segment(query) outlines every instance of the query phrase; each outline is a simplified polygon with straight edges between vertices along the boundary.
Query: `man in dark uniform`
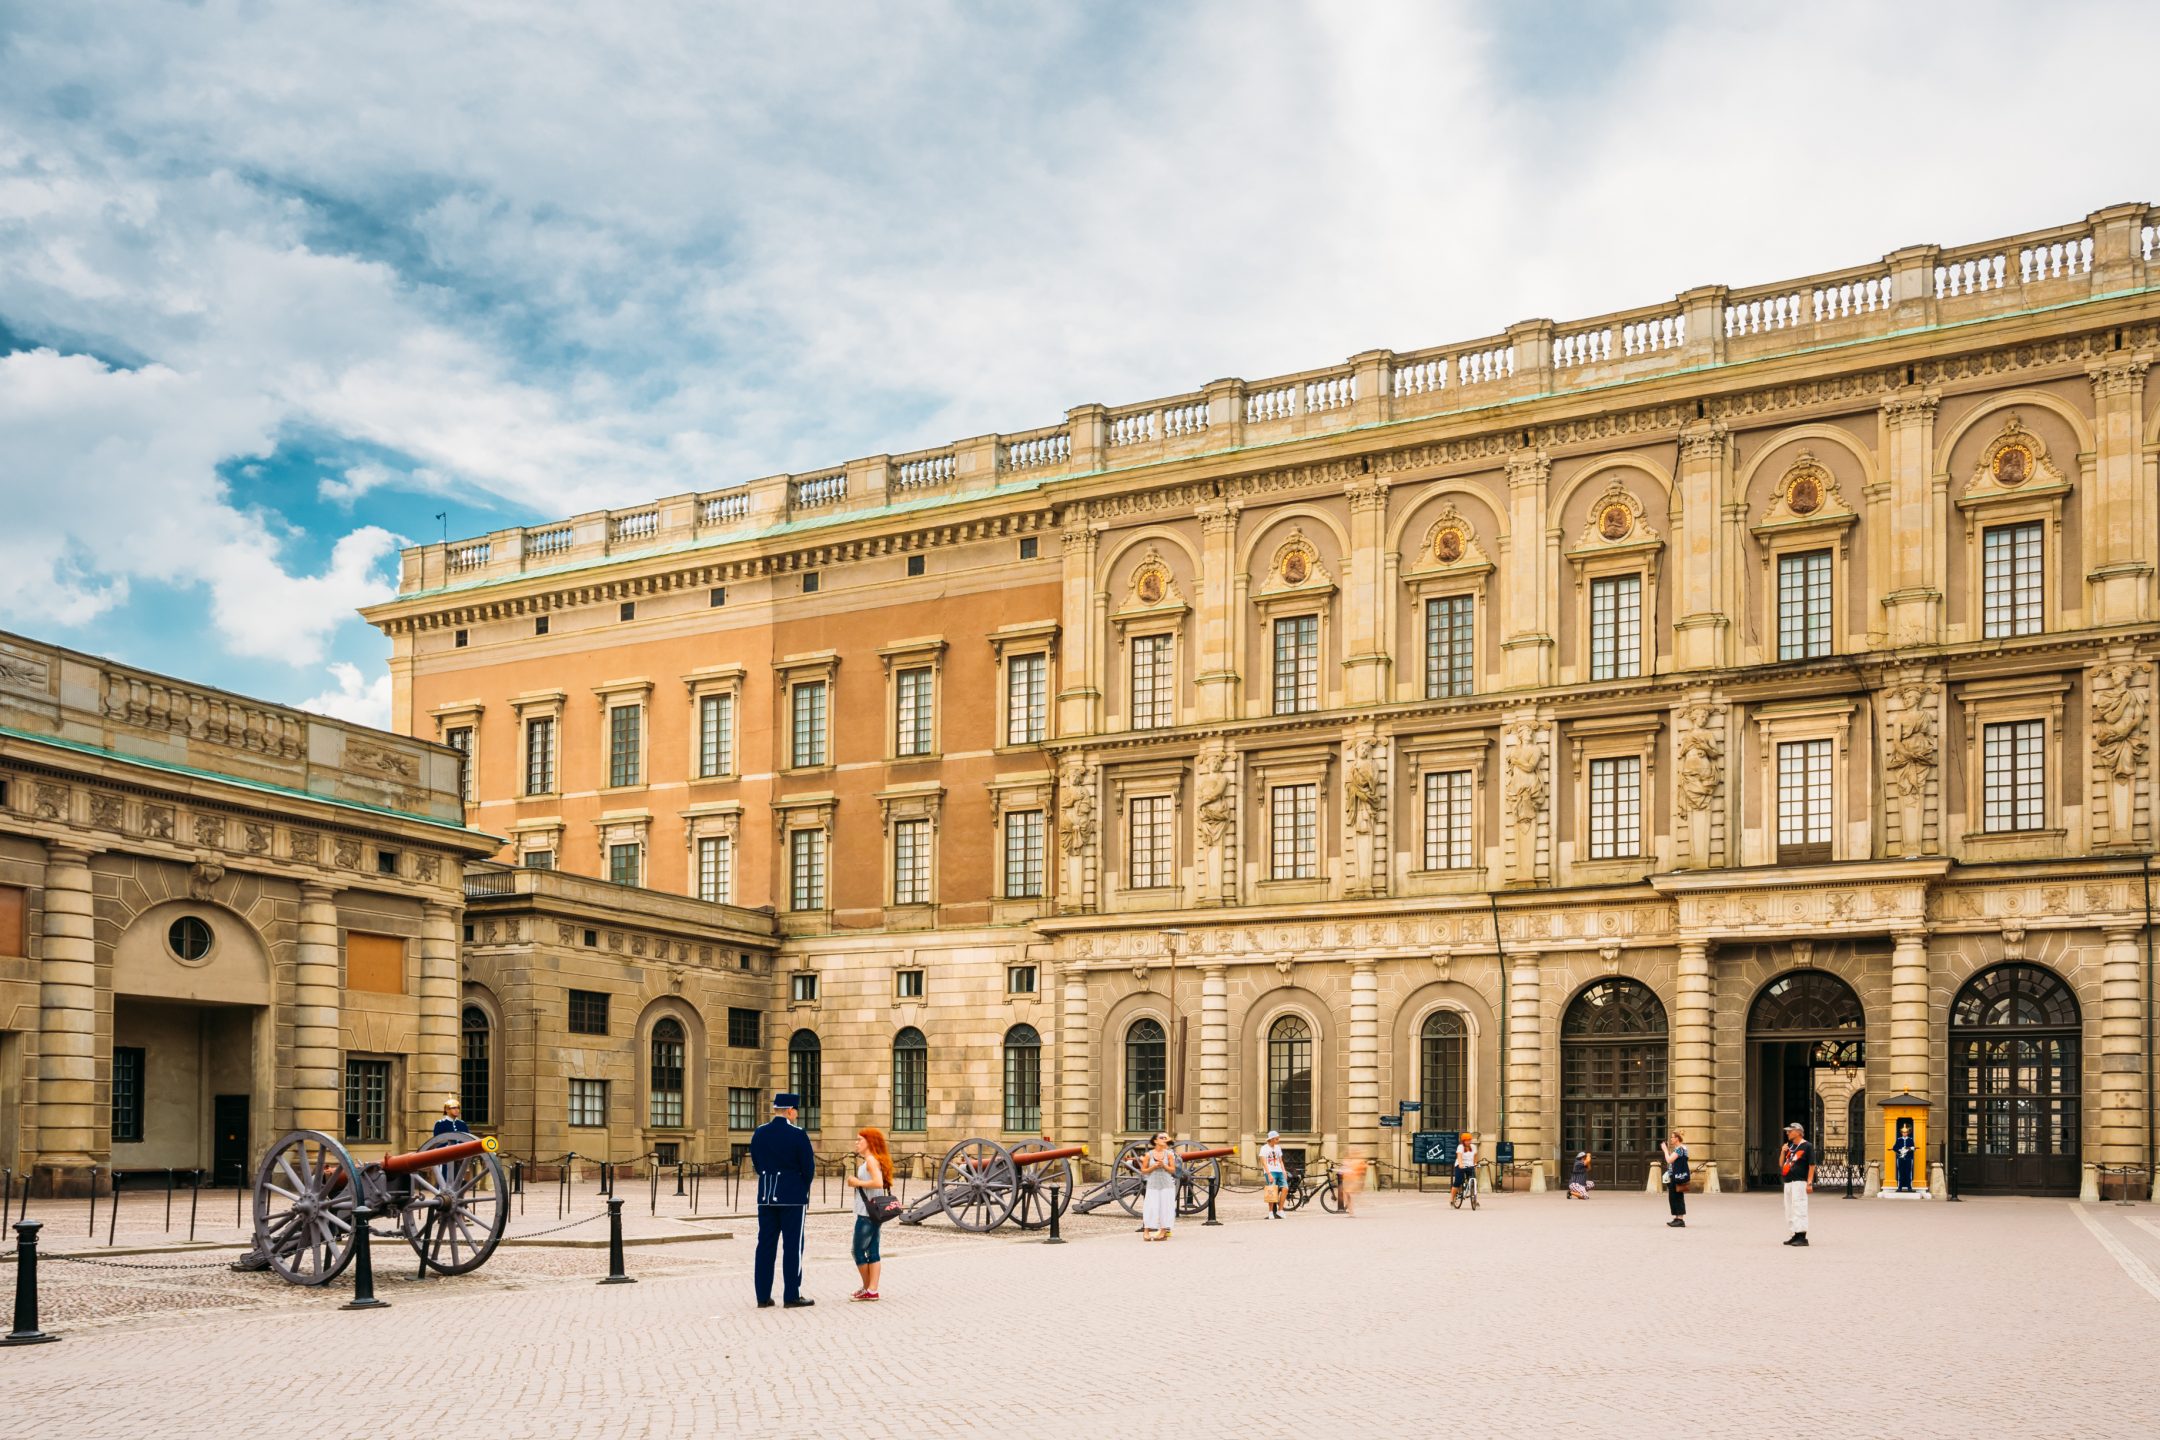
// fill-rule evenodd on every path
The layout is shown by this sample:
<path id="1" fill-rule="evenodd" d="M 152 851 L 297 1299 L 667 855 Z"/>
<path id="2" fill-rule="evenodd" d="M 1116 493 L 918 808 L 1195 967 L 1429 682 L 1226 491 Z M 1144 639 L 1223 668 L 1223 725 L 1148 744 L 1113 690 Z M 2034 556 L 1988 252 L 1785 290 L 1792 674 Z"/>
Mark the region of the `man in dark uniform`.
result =
<path id="1" fill-rule="evenodd" d="M 435 1122 L 432 1131 L 432 1136 L 441 1136 L 447 1134 L 469 1134 L 469 1128 L 461 1117 L 461 1104 L 455 1096 L 445 1099 L 443 1107 L 443 1116 Z"/>
<path id="2" fill-rule="evenodd" d="M 775 1304 L 772 1295 L 776 1250 L 781 1253 L 785 1307 L 798 1308 L 814 1305 L 814 1301 L 801 1295 L 803 1222 L 816 1165 L 815 1153 L 807 1134 L 796 1125 L 799 1099 L 794 1093 L 777 1093 L 773 1103 L 775 1117 L 754 1132 L 749 1153 L 757 1176 L 758 1236 L 755 1254 L 754 1282 L 758 1307 L 766 1308 Z"/>
<path id="3" fill-rule="evenodd" d="M 1897 1123 L 1896 1139 L 1893 1148 L 1895 1160 L 1896 1189 L 1901 1193 L 1913 1192 L 1914 1160 L 1916 1149 L 1913 1132 L 1913 1124 L 1910 1119 L 1902 1118 Z"/>

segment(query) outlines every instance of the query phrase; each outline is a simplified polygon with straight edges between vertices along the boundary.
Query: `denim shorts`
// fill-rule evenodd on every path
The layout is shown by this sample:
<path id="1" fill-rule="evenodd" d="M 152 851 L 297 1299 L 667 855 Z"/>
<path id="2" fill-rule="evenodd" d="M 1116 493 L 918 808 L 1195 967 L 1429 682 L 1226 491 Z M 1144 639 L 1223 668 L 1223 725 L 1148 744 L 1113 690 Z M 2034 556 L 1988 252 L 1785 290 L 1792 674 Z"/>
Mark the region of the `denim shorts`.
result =
<path id="1" fill-rule="evenodd" d="M 858 1216 L 855 1220 L 852 1248 L 853 1263 L 859 1266 L 880 1263 L 879 1232 L 880 1228 L 875 1221 L 866 1216 Z"/>

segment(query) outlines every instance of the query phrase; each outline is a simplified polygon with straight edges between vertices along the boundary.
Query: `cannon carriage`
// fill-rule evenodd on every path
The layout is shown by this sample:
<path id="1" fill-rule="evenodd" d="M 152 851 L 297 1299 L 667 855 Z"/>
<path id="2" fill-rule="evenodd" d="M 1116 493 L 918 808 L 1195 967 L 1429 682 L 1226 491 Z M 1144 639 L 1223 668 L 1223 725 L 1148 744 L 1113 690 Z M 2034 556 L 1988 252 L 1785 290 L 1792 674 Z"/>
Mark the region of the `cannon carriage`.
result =
<path id="1" fill-rule="evenodd" d="M 1210 1198 L 1220 1189 L 1222 1161 L 1237 1154 L 1234 1146 L 1208 1146 L 1194 1140 L 1174 1142 L 1179 1161 L 1174 1171 L 1177 1212 L 1182 1217 L 1206 1212 Z M 1147 1178 L 1140 1168 L 1141 1157 L 1149 1148 L 1144 1142 L 1132 1141 L 1122 1147 L 1113 1165 L 1109 1178 L 1075 1201 L 1070 1208 L 1077 1214 L 1088 1214 L 1113 1202 L 1136 1219 L 1141 1213 Z"/>
<path id="2" fill-rule="evenodd" d="M 343 1272 L 356 1250 L 355 1207 L 365 1204 L 371 1219 L 392 1220 L 427 1270 L 446 1275 L 470 1273 L 490 1257 L 509 1222 L 509 1187 L 494 1138 L 457 1134 L 437 1135 L 419 1150 L 359 1165 L 339 1141 L 322 1132 L 301 1130 L 287 1133 L 268 1149 L 258 1169 L 254 1187 L 254 1245 L 235 1268 L 272 1270 L 293 1284 L 324 1285 Z"/>
<path id="3" fill-rule="evenodd" d="M 1053 1206 L 1059 1215 L 1070 1206 L 1074 1192 L 1073 1159 L 1087 1154 L 1084 1146 L 1055 1146 L 1047 1139 L 1027 1139 L 1009 1147 L 993 1140 L 972 1137 L 953 1146 L 942 1160 L 931 1192 L 900 1216 L 901 1224 L 918 1225 L 942 1212 L 960 1229 L 983 1234 L 1011 1220 L 1023 1229 L 1038 1229 L 1051 1223 Z"/>

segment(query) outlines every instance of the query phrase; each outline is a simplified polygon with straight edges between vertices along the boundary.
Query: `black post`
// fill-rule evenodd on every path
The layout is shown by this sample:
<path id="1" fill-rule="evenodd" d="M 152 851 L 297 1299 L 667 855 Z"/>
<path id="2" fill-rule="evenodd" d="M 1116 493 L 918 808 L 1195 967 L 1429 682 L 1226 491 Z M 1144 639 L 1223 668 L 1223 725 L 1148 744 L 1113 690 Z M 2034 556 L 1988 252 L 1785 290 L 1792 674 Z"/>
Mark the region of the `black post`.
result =
<path id="1" fill-rule="evenodd" d="M 1210 1175 L 1207 1200 L 1207 1219 L 1203 1222 L 1203 1226 L 1219 1226 L 1222 1222 L 1217 1218 L 1216 1207 L 1217 1194 L 1220 1186 L 1220 1175 Z"/>
<path id="2" fill-rule="evenodd" d="M 13 1173 L 11 1167 L 0 1171 L 0 1223 L 4 1223 L 13 1206 Z"/>
<path id="3" fill-rule="evenodd" d="M 369 1227 L 371 1215 L 368 1205 L 356 1204 L 352 1213 L 355 1236 L 354 1272 L 355 1276 L 353 1299 L 339 1308 L 347 1310 L 361 1310 L 375 1308 L 388 1308 L 389 1303 L 375 1297 Z"/>
<path id="4" fill-rule="evenodd" d="M 598 1283 L 603 1285 L 627 1283 L 637 1283 L 625 1273 L 621 1215 L 622 1201 L 618 1198 L 609 1198 L 608 1205 L 610 1225 L 609 1256 L 610 1271 L 608 1276 Z"/>
<path id="5" fill-rule="evenodd" d="M 164 1233 L 169 1235 L 171 1227 L 171 1216 L 175 1176 L 172 1168 L 168 1166 L 167 1179 Z"/>
<path id="6" fill-rule="evenodd" d="M 1954 1202 L 1960 1201 L 1961 1197 L 1957 1193 L 1952 1177 L 1953 1172 L 1950 1158 L 1949 1143 L 1946 1138 L 1942 1143 L 1942 1153 L 1944 1157 L 1944 1180 L 1948 1200 Z"/>
<path id="7" fill-rule="evenodd" d="M 522 1161 L 515 1161 L 512 1168 L 513 1172 L 513 1194 L 521 1198 L 524 1193 L 524 1181 Z"/>
<path id="8" fill-rule="evenodd" d="M 189 1242 L 194 1243 L 196 1236 L 196 1224 L 200 1184 L 203 1173 L 199 1168 L 191 1171 L 191 1198 L 189 1216 Z"/>
<path id="9" fill-rule="evenodd" d="M 685 1184 L 686 1167 L 684 1162 L 678 1161 L 676 1168 L 677 1172 L 675 1194 L 679 1198 L 686 1197 Z"/>
<path id="10" fill-rule="evenodd" d="M 1854 1164 L 1851 1145 L 1849 1143 L 1845 1151 L 1846 1159 L 1845 1168 L 1845 1192 L 1843 1198 L 1849 1200 L 1855 1198 L 1853 1179 Z"/>
<path id="11" fill-rule="evenodd" d="M 89 1218 L 87 1236 L 94 1241 L 97 1190 L 98 1166 L 91 1165 L 89 1177 Z"/>
<path id="12" fill-rule="evenodd" d="M 244 1191 L 244 1170 L 235 1177 L 235 1231 L 242 1228 L 242 1199 Z"/>
<path id="13" fill-rule="evenodd" d="M 1049 1234 L 1044 1244 L 1060 1245 L 1066 1243 L 1062 1238 L 1060 1229 L 1061 1205 L 1061 1191 L 1059 1186 L 1053 1184 L 1050 1188 Z"/>
<path id="14" fill-rule="evenodd" d="M 60 1336 L 44 1333 L 39 1328 L 37 1278 L 37 1236 L 44 1223 L 23 1221 L 16 1224 L 18 1266 L 12 1331 L 0 1343 L 7 1346 L 48 1343 L 60 1340 Z"/>
<path id="15" fill-rule="evenodd" d="M 109 1220 L 108 1247 L 113 1246 L 116 1231 L 121 1185 L 121 1173 L 116 1169 L 111 1176 L 112 1186 L 111 1214 Z"/>
<path id="16" fill-rule="evenodd" d="M 649 1165 L 649 1214 L 657 1216 L 657 1200 L 659 1192 L 658 1165 Z"/>

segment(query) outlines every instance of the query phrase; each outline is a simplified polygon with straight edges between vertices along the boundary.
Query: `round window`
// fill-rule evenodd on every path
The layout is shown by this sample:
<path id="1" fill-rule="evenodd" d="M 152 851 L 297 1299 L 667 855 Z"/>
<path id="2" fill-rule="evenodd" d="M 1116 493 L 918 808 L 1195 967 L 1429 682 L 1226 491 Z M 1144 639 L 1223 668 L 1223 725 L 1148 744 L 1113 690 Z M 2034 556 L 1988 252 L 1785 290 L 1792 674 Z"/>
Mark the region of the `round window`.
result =
<path id="1" fill-rule="evenodd" d="M 183 916 L 173 922 L 168 932 L 168 944 L 173 953 L 183 961 L 193 962 L 203 960 L 212 945 L 212 933 L 205 921 L 193 916 Z"/>

